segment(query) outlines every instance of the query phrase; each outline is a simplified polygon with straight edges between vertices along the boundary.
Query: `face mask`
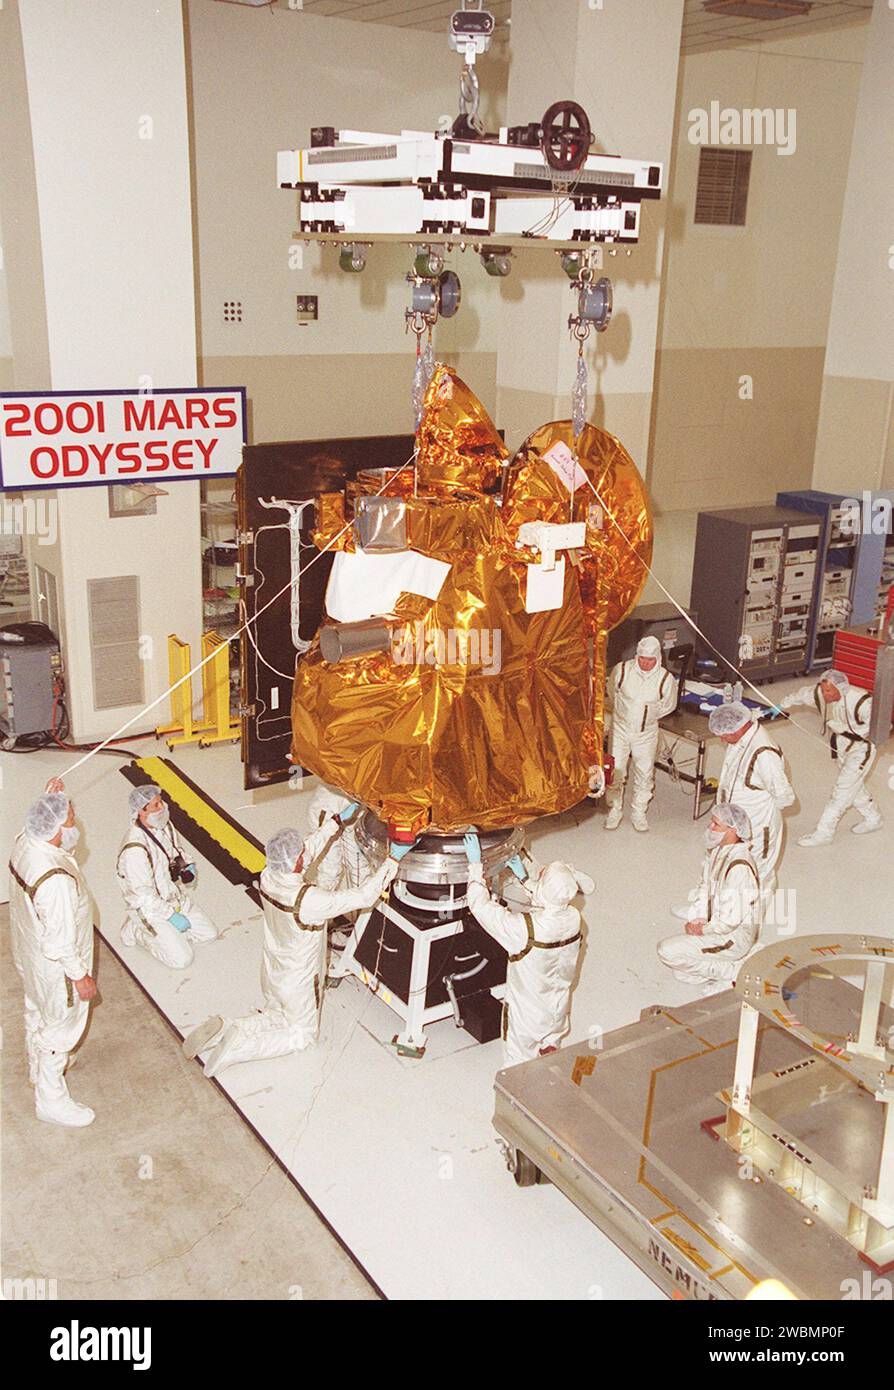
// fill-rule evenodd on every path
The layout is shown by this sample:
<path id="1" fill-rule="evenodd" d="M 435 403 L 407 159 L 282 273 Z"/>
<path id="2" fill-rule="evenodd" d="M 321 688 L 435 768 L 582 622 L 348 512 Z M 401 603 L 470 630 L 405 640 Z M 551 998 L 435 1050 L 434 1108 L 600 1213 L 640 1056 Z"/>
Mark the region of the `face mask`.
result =
<path id="1" fill-rule="evenodd" d="M 704 837 L 706 845 L 710 848 L 715 847 L 721 843 L 724 837 L 725 832 L 712 830 L 709 828 L 705 833 Z"/>
<path id="2" fill-rule="evenodd" d="M 165 807 L 160 811 L 150 814 L 146 816 L 146 822 L 149 827 L 154 830 L 159 830 L 165 828 L 169 822 L 170 814 L 168 808 Z"/>
<path id="3" fill-rule="evenodd" d="M 69 827 L 63 827 L 61 833 L 61 848 L 68 852 L 72 852 L 80 840 L 80 832 L 76 825 Z"/>

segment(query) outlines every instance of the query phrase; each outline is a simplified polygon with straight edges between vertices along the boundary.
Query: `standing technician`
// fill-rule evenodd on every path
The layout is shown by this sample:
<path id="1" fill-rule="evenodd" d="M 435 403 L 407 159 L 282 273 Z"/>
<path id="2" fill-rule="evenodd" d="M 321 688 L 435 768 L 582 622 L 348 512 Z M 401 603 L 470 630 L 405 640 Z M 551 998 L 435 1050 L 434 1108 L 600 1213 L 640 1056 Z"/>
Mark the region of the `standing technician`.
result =
<path id="1" fill-rule="evenodd" d="M 839 823 L 848 810 L 853 808 L 861 819 L 850 828 L 853 834 L 861 835 L 880 830 L 884 823 L 880 810 L 865 785 L 877 755 L 877 748 L 869 739 L 873 697 L 869 692 L 851 686 L 847 675 L 832 668 L 814 685 L 804 686 L 781 700 L 778 709 L 783 712 L 795 706 L 814 706 L 823 719 L 823 733 L 829 733 L 833 759 L 838 763 L 838 774 L 832 792 L 814 830 L 797 841 L 802 847 L 813 847 L 831 843 Z"/>
<path id="2" fill-rule="evenodd" d="M 43 795 L 28 810 L 23 829 L 14 844 L 10 862 L 10 922 L 13 959 L 24 988 L 24 1020 L 30 1079 L 35 1091 L 35 1111 L 39 1120 L 71 1127 L 87 1127 L 95 1118 L 93 1110 L 70 1097 L 64 1076 L 70 1055 L 85 1031 L 90 1005 L 97 992 L 93 972 L 93 924 L 90 897 L 73 853 L 79 838 L 72 802 L 61 790 L 62 782 L 50 782 L 61 789 Z"/>
<path id="3" fill-rule="evenodd" d="M 609 809 L 604 828 L 613 831 L 622 821 L 625 786 L 629 763 L 633 764 L 633 781 L 631 819 L 635 830 L 645 832 L 649 829 L 646 814 L 654 789 L 654 769 L 658 744 L 660 720 L 675 709 L 677 698 L 677 680 L 661 663 L 661 645 L 655 636 L 646 636 L 638 644 L 635 659 L 619 662 L 610 673 L 606 689 L 613 709 L 610 751 L 614 764 L 614 784 L 607 794 Z"/>

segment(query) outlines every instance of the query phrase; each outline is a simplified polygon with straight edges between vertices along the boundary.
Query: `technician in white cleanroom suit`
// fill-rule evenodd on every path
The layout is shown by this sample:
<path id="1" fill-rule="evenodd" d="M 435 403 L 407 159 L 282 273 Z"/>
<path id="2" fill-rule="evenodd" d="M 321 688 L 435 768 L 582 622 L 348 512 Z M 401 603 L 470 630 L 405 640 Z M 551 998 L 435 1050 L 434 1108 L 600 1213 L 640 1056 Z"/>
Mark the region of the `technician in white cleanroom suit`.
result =
<path id="1" fill-rule="evenodd" d="M 331 835 L 332 843 L 323 853 L 315 867 L 314 880 L 316 886 L 332 890 L 342 887 L 357 887 L 366 872 L 366 862 L 357 844 L 354 828 L 356 815 L 340 820 L 339 826 Z M 308 809 L 307 823 L 309 832 L 314 832 L 328 820 L 349 811 L 360 811 L 357 804 L 321 780 L 312 796 Z"/>
<path id="2" fill-rule="evenodd" d="M 184 969 L 193 962 L 194 943 L 214 941 L 219 933 L 212 921 L 193 903 L 189 889 L 196 879 L 196 865 L 184 858 L 158 785 L 146 784 L 132 789 L 127 800 L 131 822 L 118 853 L 117 875 L 129 914 L 120 936 L 126 946 L 140 945 L 164 964 L 175 969 Z"/>
<path id="3" fill-rule="evenodd" d="M 654 770 L 659 734 L 659 721 L 675 708 L 677 700 L 677 680 L 661 663 L 661 645 L 656 637 L 647 636 L 638 643 L 636 659 L 619 662 L 610 672 L 607 684 L 607 695 L 613 710 L 610 750 L 614 763 L 613 784 L 607 794 L 609 809 L 604 829 L 614 830 L 622 820 L 625 785 L 629 763 L 633 764 L 632 823 L 637 831 L 648 831 L 646 813 L 654 788 Z"/>
<path id="4" fill-rule="evenodd" d="M 713 710 L 709 718 L 709 730 L 727 746 L 718 786 L 717 803 L 739 806 L 747 815 L 751 828 L 750 850 L 757 866 L 761 884 L 762 910 L 767 911 L 777 884 L 776 869 L 782 848 L 784 832 L 782 810 L 794 803 L 795 793 L 788 779 L 782 750 L 753 718 L 747 706 L 740 702 L 724 703 Z M 689 908 L 675 911 L 675 915 L 686 918 Z"/>
<path id="5" fill-rule="evenodd" d="M 24 987 L 24 1019 L 30 1078 L 35 1091 L 36 1114 L 39 1119 L 73 1127 L 88 1126 L 94 1119 L 94 1110 L 71 1099 L 64 1077 L 66 1065 L 86 1026 L 91 1000 L 97 995 L 93 973 L 93 920 L 89 895 L 73 853 L 79 834 L 74 819 L 74 807 L 62 791 L 43 795 L 28 811 L 23 830 L 14 843 L 10 864 L 10 925 L 13 958 Z"/>
<path id="6" fill-rule="evenodd" d="M 469 865 L 467 904 L 477 923 L 509 952 L 503 1020 L 504 1060 L 511 1065 L 554 1050 L 569 1028 L 570 991 L 576 969 L 581 939 L 581 916 L 571 904 L 578 892 L 593 893 L 595 881 L 559 860 L 528 874 L 517 855 L 508 866 L 531 894 L 531 912 L 515 911 L 493 899 L 485 884 L 479 838 L 472 832 L 463 838 Z"/>
<path id="7" fill-rule="evenodd" d="M 719 803 L 713 809 L 710 827 L 705 836 L 707 847 L 700 883 L 693 897 L 684 934 L 663 939 L 657 947 L 659 958 L 682 982 L 721 986 L 735 979 L 742 962 L 757 943 L 762 915 L 759 870 L 748 847 L 752 832 L 747 815 L 739 806 Z"/>
<path id="8" fill-rule="evenodd" d="M 807 685 L 783 698 L 777 708 L 782 712 L 799 705 L 814 706 L 823 718 L 823 734 L 829 732 L 833 758 L 837 760 L 838 774 L 832 793 L 813 832 L 798 839 L 799 846 L 812 847 L 830 843 L 841 819 L 850 808 L 856 809 L 862 819 L 850 828 L 854 834 L 866 834 L 881 829 L 884 823 L 879 808 L 867 790 L 865 783 L 876 759 L 877 749 L 868 737 L 872 710 L 872 697 L 869 692 L 851 686 L 846 674 L 833 669 L 825 673 L 815 685 Z"/>
<path id="9" fill-rule="evenodd" d="M 205 1063 L 205 1074 L 211 1078 L 226 1066 L 239 1062 L 279 1057 L 310 1046 L 317 1040 L 327 961 L 327 922 L 340 914 L 372 907 L 395 877 L 401 857 L 413 847 L 392 845 L 390 854 L 376 873 L 367 873 L 360 887 L 332 891 L 305 881 L 305 870 L 325 848 L 335 828 L 331 818 L 303 841 L 299 831 L 289 828 L 277 832 L 266 844 L 267 863 L 260 880 L 264 917 L 264 940 L 261 975 L 264 1005 L 261 1010 L 230 1021 L 216 1015 L 197 1027 L 182 1043 L 187 1056 L 193 1057 L 215 1044 Z"/>

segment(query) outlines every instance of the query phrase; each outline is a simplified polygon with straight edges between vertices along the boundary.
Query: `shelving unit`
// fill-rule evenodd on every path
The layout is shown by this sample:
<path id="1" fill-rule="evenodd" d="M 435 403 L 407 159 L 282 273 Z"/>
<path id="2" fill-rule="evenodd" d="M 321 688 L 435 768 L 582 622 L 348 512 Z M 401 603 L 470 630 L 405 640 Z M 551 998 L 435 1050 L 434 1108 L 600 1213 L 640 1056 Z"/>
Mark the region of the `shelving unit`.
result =
<path id="1" fill-rule="evenodd" d="M 894 537 L 889 530 L 881 531 L 864 526 L 855 533 L 848 525 L 848 499 L 845 495 L 813 490 L 778 493 L 777 506 L 798 510 L 816 516 L 821 524 L 813 613 L 809 636 L 808 669 L 813 670 L 829 666 L 833 663 L 836 634 L 841 630 L 871 623 L 884 609 L 888 585 L 884 584 L 883 573 L 885 566 L 894 577 Z M 894 509 L 894 493 L 865 493 L 858 499 L 863 507 L 864 495 L 871 505 L 888 500 Z"/>
<path id="2" fill-rule="evenodd" d="M 30 616 L 30 588 L 28 567 L 21 535 L 0 533 L 0 619 L 11 620 Z"/>
<path id="3" fill-rule="evenodd" d="M 235 577 L 238 552 L 235 540 L 237 526 L 235 497 L 229 500 L 213 500 L 204 495 L 201 503 L 203 586 L 203 632 L 213 631 L 223 638 L 231 637 L 239 628 L 239 595 Z M 229 652 L 231 708 L 239 708 L 239 643 L 232 643 Z"/>

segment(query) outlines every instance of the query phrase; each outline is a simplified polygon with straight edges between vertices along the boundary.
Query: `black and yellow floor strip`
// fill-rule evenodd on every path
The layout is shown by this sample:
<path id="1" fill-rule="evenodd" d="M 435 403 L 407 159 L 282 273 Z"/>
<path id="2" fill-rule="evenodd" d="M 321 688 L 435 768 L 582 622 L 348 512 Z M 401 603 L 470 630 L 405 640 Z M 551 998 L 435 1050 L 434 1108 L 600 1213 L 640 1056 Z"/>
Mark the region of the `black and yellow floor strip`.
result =
<path id="1" fill-rule="evenodd" d="M 120 769 L 133 786 L 155 783 L 160 787 L 176 831 L 221 872 L 228 881 L 244 888 L 255 903 L 260 906 L 260 899 L 254 884 L 265 865 L 263 845 L 211 798 L 169 759 L 153 756 L 137 759 Z"/>

